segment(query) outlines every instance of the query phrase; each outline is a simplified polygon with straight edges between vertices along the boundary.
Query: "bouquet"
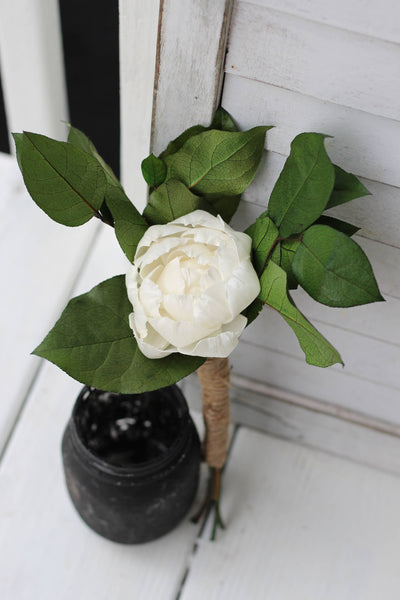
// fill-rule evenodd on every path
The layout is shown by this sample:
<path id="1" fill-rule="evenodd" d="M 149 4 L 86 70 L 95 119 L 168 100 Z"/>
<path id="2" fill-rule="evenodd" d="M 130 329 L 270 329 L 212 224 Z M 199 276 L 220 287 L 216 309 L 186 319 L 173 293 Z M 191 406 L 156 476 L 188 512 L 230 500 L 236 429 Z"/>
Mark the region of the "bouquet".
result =
<path id="1" fill-rule="evenodd" d="M 222 522 L 219 512 L 220 476 L 226 457 L 229 416 L 229 357 L 245 327 L 249 325 L 266 305 L 277 310 L 292 329 L 309 364 L 324 367 L 343 362 L 339 353 L 314 327 L 295 305 L 289 292 L 300 285 L 314 300 L 333 307 L 348 307 L 382 300 L 370 263 L 352 236 L 359 230 L 353 225 L 323 214 L 328 209 L 369 193 L 357 178 L 331 162 L 325 148 L 326 134 L 302 133 L 292 141 L 290 153 L 269 198 L 268 207 L 245 232 L 237 232 L 228 225 L 239 204 L 240 197 L 255 177 L 264 150 L 267 125 L 240 132 L 230 115 L 220 107 L 209 126 L 196 125 L 183 132 L 157 157 L 151 154 L 142 162 L 142 173 L 149 187 L 149 200 L 142 215 L 138 212 L 109 166 L 103 160 L 90 140 L 79 130 L 70 126 L 68 142 L 57 141 L 39 134 L 26 132 L 14 134 L 18 162 L 27 188 L 34 201 L 54 220 L 68 226 L 80 226 L 94 217 L 114 228 L 118 243 L 130 263 L 126 274 L 116 275 L 69 302 L 57 323 L 33 353 L 53 362 L 81 383 L 112 392 L 138 393 L 168 386 L 197 370 L 203 387 L 203 409 L 206 426 L 205 457 L 211 469 L 210 489 L 204 506 L 215 506 L 214 531 Z"/>

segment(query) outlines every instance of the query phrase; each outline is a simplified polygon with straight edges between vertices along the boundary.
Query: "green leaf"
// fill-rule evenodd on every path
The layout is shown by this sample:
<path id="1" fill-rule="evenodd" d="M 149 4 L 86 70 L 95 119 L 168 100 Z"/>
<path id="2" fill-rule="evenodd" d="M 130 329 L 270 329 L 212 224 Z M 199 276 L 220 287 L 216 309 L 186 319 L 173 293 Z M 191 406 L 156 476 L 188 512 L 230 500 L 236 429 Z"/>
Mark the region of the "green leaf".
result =
<path id="1" fill-rule="evenodd" d="M 292 268 L 295 275 L 301 286 L 316 300 L 329 306 L 340 307 L 348 307 L 383 300 L 378 288 L 371 266 L 364 252 L 356 243 L 343 233 L 324 225 L 315 225 L 306 231 L 293 259 Z"/>
<path id="2" fill-rule="evenodd" d="M 125 393 L 139 393 L 156 389 L 173 384 L 199 367 L 205 359 L 187 356 L 176 353 L 162 359 L 152 360 L 145 357 L 139 350 L 128 321 L 132 307 L 127 297 L 124 276 L 120 275 L 101 283 L 89 292 L 71 300 L 54 327 L 34 353 L 54 363 L 78 381 L 104 390 Z"/>
<path id="3" fill-rule="evenodd" d="M 287 283 L 288 289 L 296 289 L 298 286 L 298 282 L 293 272 L 292 267 L 292 262 L 296 251 L 300 243 L 300 240 L 292 240 L 289 239 L 281 241 L 278 246 L 280 252 L 278 259 L 278 261 L 275 256 L 272 256 L 272 260 L 282 268 L 285 272 L 287 276 Z"/>
<path id="4" fill-rule="evenodd" d="M 266 132 L 269 127 L 256 127 L 246 132 L 229 132 L 213 130 L 203 132 L 189 139 L 177 153 L 166 158 L 169 179 L 173 178 L 181 180 L 188 187 L 199 195 L 215 197 L 219 195 L 232 196 L 241 194 L 253 180 L 263 153 Z"/>
<path id="5" fill-rule="evenodd" d="M 334 168 L 324 148 L 324 135 L 316 133 L 302 133 L 293 140 L 290 154 L 276 183 L 271 194 L 268 207 L 268 213 L 279 229 L 281 236 L 285 238 L 302 232 L 314 222 L 322 213 L 325 209 L 332 191 L 334 182 Z"/>
<path id="6" fill-rule="evenodd" d="M 160 154 L 159 158 L 163 159 L 177 152 L 184 144 L 188 139 L 205 131 L 213 129 L 228 131 L 237 131 L 239 130 L 229 113 L 220 106 L 215 113 L 212 121 L 209 127 L 201 125 L 196 125 L 189 128 L 168 144 L 167 148 Z"/>
<path id="7" fill-rule="evenodd" d="M 160 154 L 159 158 L 163 160 L 167 157 L 179 151 L 185 143 L 188 140 L 192 137 L 201 133 L 208 130 L 210 128 L 200 125 L 196 125 L 189 128 L 182 133 L 175 139 L 169 143 L 166 149 Z"/>
<path id="8" fill-rule="evenodd" d="M 34 201 L 54 220 L 64 225 L 73 226 L 81 225 L 97 214 L 102 204 L 106 187 L 106 179 L 102 169 L 95 158 L 70 143 L 60 142 L 38 134 L 24 132 L 22 141 L 21 166 L 25 184 Z M 21 145 L 21 137 L 17 143 Z"/>
<path id="9" fill-rule="evenodd" d="M 113 224 L 118 242 L 130 262 L 133 261 L 137 246 L 148 227 L 147 221 L 141 216 L 139 212 L 126 195 L 124 189 L 112 170 L 102 158 L 89 138 L 77 128 L 71 126 L 68 139 L 70 143 L 75 145 L 91 155 L 97 160 L 105 175 L 107 182 L 104 201 L 101 206 L 100 211 L 106 218 L 107 221 Z"/>
<path id="10" fill-rule="evenodd" d="M 339 353 L 335 349 L 311 324 L 296 307 L 287 292 L 287 286 L 286 273 L 277 265 L 274 262 L 270 261 L 261 278 L 261 291 L 259 296 L 263 302 L 278 311 L 288 324 L 293 330 L 305 355 L 307 363 L 313 365 L 320 367 L 327 367 L 337 363 L 343 363 Z"/>
<path id="11" fill-rule="evenodd" d="M 205 210 L 212 213 L 213 211 L 209 203 L 204 199 L 194 194 L 181 182 L 177 180 L 172 179 L 164 183 L 158 188 L 151 193 L 148 204 L 145 209 L 143 215 L 150 224 L 166 224 L 173 220 L 198 209 Z"/>
<path id="12" fill-rule="evenodd" d="M 253 265 L 257 273 L 260 275 L 266 266 L 269 257 L 279 236 L 278 230 L 273 221 L 269 217 L 266 213 L 261 214 L 252 226 L 245 231 L 252 239 L 252 259 Z"/>
<path id="13" fill-rule="evenodd" d="M 157 187 L 161 185 L 164 181 L 166 177 L 167 172 L 167 168 L 163 160 L 154 156 L 154 154 L 150 154 L 147 158 L 142 161 L 141 166 L 142 173 L 145 180 L 147 184 L 151 187 Z"/>
<path id="14" fill-rule="evenodd" d="M 116 237 L 122 249 L 130 262 L 133 262 L 137 246 L 143 236 L 149 225 L 145 219 L 138 211 L 125 194 L 124 190 L 120 186 L 108 185 L 106 190 L 105 203 L 113 218 Z"/>
<path id="15" fill-rule="evenodd" d="M 316 221 L 315 225 L 316 224 L 327 225 L 345 234 L 350 237 L 352 236 L 361 229 L 352 224 L 329 216 L 323 215 Z"/>
<path id="16" fill-rule="evenodd" d="M 80 148 L 84 151 L 96 158 L 102 167 L 105 174 L 107 178 L 107 183 L 109 183 L 120 186 L 121 184 L 109 165 L 103 159 L 98 152 L 96 148 L 89 138 L 80 130 L 72 126 L 70 126 L 68 138 L 68 142 Z"/>
<path id="17" fill-rule="evenodd" d="M 235 132 L 239 131 L 239 129 L 231 116 L 226 110 L 221 107 L 219 107 L 216 112 L 210 125 L 210 129 L 215 129 L 219 130 Z"/>
<path id="18" fill-rule="evenodd" d="M 22 166 L 21 159 L 22 151 L 23 137 L 23 133 L 12 133 L 12 135 L 14 139 L 16 150 L 16 156 L 18 165 L 22 173 Z"/>
<path id="19" fill-rule="evenodd" d="M 326 208 L 331 208 L 342 204 L 363 196 L 370 195 L 370 193 L 354 174 L 348 173 L 336 165 L 334 165 L 335 175 L 334 187 Z"/>

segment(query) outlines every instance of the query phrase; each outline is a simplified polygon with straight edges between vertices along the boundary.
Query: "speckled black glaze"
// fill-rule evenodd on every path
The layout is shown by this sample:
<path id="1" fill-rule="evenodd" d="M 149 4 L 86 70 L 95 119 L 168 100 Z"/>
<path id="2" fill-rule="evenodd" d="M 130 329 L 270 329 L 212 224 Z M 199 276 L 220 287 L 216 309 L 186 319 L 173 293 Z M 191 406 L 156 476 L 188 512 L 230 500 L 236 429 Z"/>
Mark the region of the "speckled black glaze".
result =
<path id="1" fill-rule="evenodd" d="M 199 437 L 189 413 L 185 399 L 177 386 L 170 387 L 144 394 L 116 394 L 85 387 L 79 395 L 63 436 L 62 451 L 66 483 L 73 504 L 84 521 L 95 531 L 104 537 L 117 542 L 129 544 L 143 543 L 157 538 L 167 533 L 177 525 L 189 510 L 197 490 L 201 455 Z"/>

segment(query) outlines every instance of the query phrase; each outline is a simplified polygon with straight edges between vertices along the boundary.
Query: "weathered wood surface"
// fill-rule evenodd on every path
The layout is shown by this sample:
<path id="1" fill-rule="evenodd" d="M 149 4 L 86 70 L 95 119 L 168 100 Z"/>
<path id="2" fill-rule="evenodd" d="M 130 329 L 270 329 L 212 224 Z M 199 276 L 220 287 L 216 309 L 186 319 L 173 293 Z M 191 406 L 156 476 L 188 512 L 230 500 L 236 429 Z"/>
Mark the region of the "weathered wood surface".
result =
<path id="1" fill-rule="evenodd" d="M 30 354 L 43 338 L 64 307 L 95 234 L 97 223 L 93 222 L 79 228 L 68 228 L 51 221 L 34 203 L 25 189 L 15 158 L 7 155 L 0 155 L 0 209 L 3 216 L 0 227 L 0 259 L 3 282 L 1 296 L 0 327 L 2 342 L 1 378 L 2 386 L 2 399 L 0 405 L 0 455 L 37 371 L 40 361 Z"/>
<path id="2" fill-rule="evenodd" d="M 162 9 L 162 18 L 159 43 L 158 76 L 156 80 L 152 146 L 152 151 L 156 154 L 160 153 L 168 143 L 185 129 L 197 123 L 208 125 L 218 104 L 224 64 L 226 38 L 231 16 L 232 0 L 185 0 L 163 0 Z"/>
<path id="3" fill-rule="evenodd" d="M 68 112 L 65 82 L 63 54 L 58 4 L 57 0 L 19 0 L 15 2 L 0 0 L 0 55 L 2 83 L 9 132 L 16 132 L 24 130 L 37 132 L 61 139 L 66 137 L 67 128 L 62 121 L 68 121 Z M 10 136 L 10 142 L 12 149 L 14 145 Z"/>
<path id="4" fill-rule="evenodd" d="M 306 446 L 323 450 L 329 453 L 400 476 L 400 458 L 399 449 L 400 425 L 392 422 L 379 421 L 345 407 L 340 407 L 335 402 L 330 403 L 308 397 L 300 397 L 281 388 L 263 384 L 258 384 L 245 377 L 237 376 L 234 368 L 231 374 L 231 385 L 230 394 L 232 419 L 233 423 L 247 426 L 278 437 L 288 439 Z M 184 380 L 184 392 L 192 410 L 201 411 L 201 390 L 197 377 L 192 375 Z"/>
<path id="5" fill-rule="evenodd" d="M 292 139 L 298 134 L 304 131 L 316 131 L 332 135 L 333 139 L 327 140 L 327 146 L 333 161 L 359 176 L 400 187 L 400 176 L 398 166 L 400 127 L 399 121 L 369 114 L 361 110 L 331 103 L 299 93 L 287 90 L 282 87 L 227 74 L 225 80 L 222 102 L 223 106 L 235 117 L 241 127 L 249 128 L 257 124 L 270 124 L 275 126 L 267 134 L 267 149 L 288 156 Z"/>
<path id="6" fill-rule="evenodd" d="M 324 100 L 393 119 L 400 119 L 400 109 L 393 99 L 397 96 L 400 73 L 400 49 L 398 44 L 359 34 L 244 2 L 237 2 L 234 9 L 225 70 L 245 77 L 266 82 Z M 372 24 L 372 15 L 368 14 Z"/>
<path id="7" fill-rule="evenodd" d="M 142 177 L 140 165 L 142 160 L 149 154 L 150 148 L 151 128 L 153 109 L 153 95 L 156 66 L 156 54 L 160 4 L 160 0 L 119 0 L 120 20 L 120 89 L 121 129 L 121 174 L 123 183 L 128 195 L 141 212 L 147 203 L 147 185 Z"/>
<path id="8" fill-rule="evenodd" d="M 398 0 L 383 0 L 378 3 L 373 0 L 354 0 L 350 2 L 342 0 L 323 2 L 319 0 L 284 0 L 248 0 L 251 4 L 256 4 L 266 8 L 274 9 L 294 15 L 348 30 L 395 42 L 400 42 L 400 14 Z"/>
<path id="9" fill-rule="evenodd" d="M 332 600 L 375 599 L 397 600 L 400 583 L 398 556 L 400 549 L 400 520 L 398 508 L 400 500 L 400 478 L 285 441 L 276 439 L 241 428 L 236 437 L 225 474 L 222 510 L 229 528 L 213 545 L 207 541 L 207 530 L 199 541 L 180 600 L 230 600 L 234 598 L 249 598 L 256 600 L 301 600 L 317 599 Z"/>

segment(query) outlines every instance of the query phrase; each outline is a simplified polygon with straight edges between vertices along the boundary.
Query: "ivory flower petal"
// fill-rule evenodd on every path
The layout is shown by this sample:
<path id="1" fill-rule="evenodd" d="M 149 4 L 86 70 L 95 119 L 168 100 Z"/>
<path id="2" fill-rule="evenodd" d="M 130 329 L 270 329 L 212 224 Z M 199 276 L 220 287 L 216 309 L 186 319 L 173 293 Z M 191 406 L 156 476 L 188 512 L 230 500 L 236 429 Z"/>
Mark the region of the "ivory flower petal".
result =
<path id="1" fill-rule="evenodd" d="M 200 209 L 164 225 L 156 225 L 149 228 L 138 245 L 135 259 L 126 276 L 127 293 L 133 307 L 133 312 L 130 316 L 130 324 L 140 349 L 145 356 L 156 359 L 177 352 L 194 356 L 213 357 L 227 357 L 236 346 L 247 321 L 241 313 L 257 296 L 260 290 L 259 280 L 250 260 L 251 240 L 246 234 L 235 231 L 221 219 Z"/>

